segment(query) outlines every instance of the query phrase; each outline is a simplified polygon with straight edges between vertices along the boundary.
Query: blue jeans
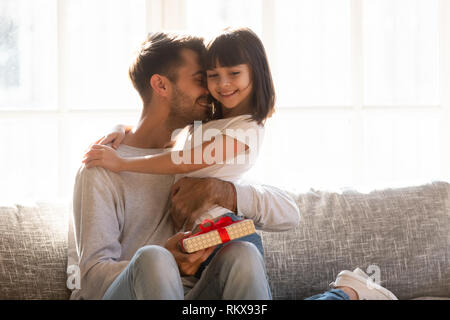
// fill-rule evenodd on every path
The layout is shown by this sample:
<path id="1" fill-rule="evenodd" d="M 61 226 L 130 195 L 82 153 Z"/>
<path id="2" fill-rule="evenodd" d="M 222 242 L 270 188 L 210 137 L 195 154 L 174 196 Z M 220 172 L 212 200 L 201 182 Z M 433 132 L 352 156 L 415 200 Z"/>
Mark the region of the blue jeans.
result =
<path id="1" fill-rule="evenodd" d="M 172 254 L 166 249 L 160 246 L 151 245 L 140 248 L 133 257 L 128 265 L 109 287 L 102 299 L 124 300 L 135 299 L 181 299 L 198 300 L 213 299 L 236 300 L 240 299 L 265 300 L 272 298 L 265 269 L 264 259 L 254 244 L 243 241 L 236 241 L 225 244 L 218 250 L 194 287 L 185 294 L 177 264 Z"/>
<path id="2" fill-rule="evenodd" d="M 350 300 L 349 296 L 343 291 L 339 289 L 333 289 L 323 293 L 315 295 L 305 299 L 306 300 Z"/>

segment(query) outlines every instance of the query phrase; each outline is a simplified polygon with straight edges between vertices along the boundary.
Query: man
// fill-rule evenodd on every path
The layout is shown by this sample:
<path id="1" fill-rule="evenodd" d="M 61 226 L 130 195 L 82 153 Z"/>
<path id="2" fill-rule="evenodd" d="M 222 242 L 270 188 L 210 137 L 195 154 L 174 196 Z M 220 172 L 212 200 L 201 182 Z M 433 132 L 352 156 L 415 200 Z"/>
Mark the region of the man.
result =
<path id="1" fill-rule="evenodd" d="M 278 231 L 290 229 L 298 225 L 299 219 L 298 209 L 294 201 L 277 189 L 265 186 L 236 185 L 215 179 L 183 179 L 172 186 L 173 176 L 124 172 L 117 174 L 98 167 L 88 169 L 81 167 L 76 178 L 73 202 L 76 251 L 76 260 L 80 268 L 81 286 L 72 293 L 72 299 L 269 299 L 271 295 L 266 275 L 263 257 L 252 243 L 232 242 L 220 249 L 199 279 L 192 277 L 215 248 L 206 249 L 190 254 L 182 253 L 176 244 L 187 235 L 176 231 L 186 220 L 189 225 L 206 209 L 214 205 L 219 205 L 253 220 L 260 228 Z M 175 129 L 182 128 L 196 120 L 205 120 L 208 114 L 207 91 L 205 87 L 202 61 L 205 51 L 203 40 L 199 38 L 155 33 L 143 43 L 129 72 L 132 83 L 142 98 L 143 108 L 140 119 L 134 130 L 128 132 L 117 151 L 123 158 L 161 153 L 174 144 L 170 137 Z M 172 208 L 170 215 L 165 214 L 169 194 Z"/>

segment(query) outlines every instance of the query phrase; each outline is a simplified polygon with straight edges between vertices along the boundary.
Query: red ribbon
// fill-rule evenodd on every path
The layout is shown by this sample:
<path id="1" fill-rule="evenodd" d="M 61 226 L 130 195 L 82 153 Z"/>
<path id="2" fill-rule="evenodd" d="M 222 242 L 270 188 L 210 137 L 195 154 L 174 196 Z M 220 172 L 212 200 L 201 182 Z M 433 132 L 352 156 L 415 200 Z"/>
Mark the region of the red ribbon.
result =
<path id="1" fill-rule="evenodd" d="M 200 227 L 201 231 L 195 234 L 188 237 L 189 238 L 215 230 L 217 230 L 221 239 L 222 243 L 226 243 L 226 242 L 230 241 L 230 239 L 227 230 L 224 228 L 230 225 L 235 223 L 240 222 L 240 220 L 236 221 L 232 221 L 231 217 L 227 216 L 220 218 L 215 224 L 215 222 L 209 219 L 204 219 L 200 225 Z M 183 241 L 184 239 L 183 238 L 180 242 L 181 249 L 184 251 Z M 209 226 L 205 225 L 209 224 Z"/>
<path id="2" fill-rule="evenodd" d="M 200 226 L 201 231 L 191 236 L 196 236 L 202 234 L 215 230 L 217 230 L 221 239 L 222 243 L 226 243 L 226 242 L 230 241 L 230 239 L 227 230 L 224 228 L 232 224 L 239 222 L 240 221 L 232 221 L 231 217 L 227 216 L 220 218 L 216 223 L 212 220 L 208 219 L 203 220 Z M 209 224 L 209 226 L 205 225 Z"/>

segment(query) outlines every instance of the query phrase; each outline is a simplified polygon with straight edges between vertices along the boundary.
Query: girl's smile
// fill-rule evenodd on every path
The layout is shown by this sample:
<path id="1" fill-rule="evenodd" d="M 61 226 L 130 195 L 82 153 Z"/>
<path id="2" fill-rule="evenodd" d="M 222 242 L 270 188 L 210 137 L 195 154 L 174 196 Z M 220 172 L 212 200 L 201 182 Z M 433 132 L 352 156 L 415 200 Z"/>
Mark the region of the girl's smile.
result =
<path id="1" fill-rule="evenodd" d="M 233 91 L 228 93 L 229 92 L 220 92 L 219 94 L 224 98 L 228 98 L 232 96 L 233 95 L 239 91 L 237 90 Z"/>

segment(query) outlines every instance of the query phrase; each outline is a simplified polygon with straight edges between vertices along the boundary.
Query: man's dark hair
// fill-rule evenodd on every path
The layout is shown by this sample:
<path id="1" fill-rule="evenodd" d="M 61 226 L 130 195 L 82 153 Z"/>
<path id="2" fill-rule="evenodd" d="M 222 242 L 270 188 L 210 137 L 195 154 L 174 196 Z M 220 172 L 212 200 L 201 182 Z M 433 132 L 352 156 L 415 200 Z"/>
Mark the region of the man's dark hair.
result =
<path id="1" fill-rule="evenodd" d="M 206 69 L 210 70 L 216 68 L 217 62 L 223 67 L 229 67 L 241 64 L 249 64 L 251 75 L 251 80 L 253 85 L 252 100 L 252 119 L 256 121 L 260 124 L 264 123 L 265 119 L 271 116 L 274 111 L 275 101 L 275 91 L 267 56 L 263 44 L 256 34 L 248 28 L 241 28 L 235 29 L 227 28 L 207 45 Z M 222 105 L 213 99 L 214 106 L 217 106 L 217 115 L 213 118 L 221 118 Z"/>
<path id="2" fill-rule="evenodd" d="M 155 74 L 159 74 L 165 76 L 172 82 L 176 82 L 178 74 L 177 69 L 182 66 L 184 62 L 180 53 L 184 49 L 188 49 L 192 50 L 198 54 L 200 59 L 199 63 L 203 64 L 205 54 L 206 50 L 203 38 L 187 35 L 179 35 L 160 32 L 150 33 L 142 44 L 137 52 L 134 60 L 129 69 L 129 76 L 135 89 L 137 90 L 144 102 L 150 101 L 152 92 L 150 84 L 150 78 Z"/>

